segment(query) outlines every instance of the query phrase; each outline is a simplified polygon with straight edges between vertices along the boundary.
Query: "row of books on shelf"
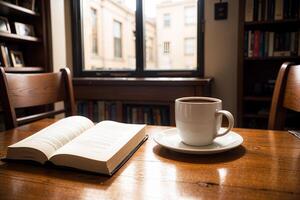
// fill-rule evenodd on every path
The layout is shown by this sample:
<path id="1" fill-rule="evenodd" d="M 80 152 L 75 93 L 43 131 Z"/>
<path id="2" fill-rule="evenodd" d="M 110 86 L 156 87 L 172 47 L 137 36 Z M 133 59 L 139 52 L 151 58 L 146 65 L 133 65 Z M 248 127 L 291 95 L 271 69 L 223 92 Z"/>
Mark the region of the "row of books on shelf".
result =
<path id="1" fill-rule="evenodd" d="M 137 123 L 153 125 L 170 125 L 169 108 L 168 106 L 146 105 L 123 104 L 123 121 L 129 123 Z M 117 121 L 117 105 L 115 102 L 105 101 L 77 101 L 77 108 L 78 114 L 87 117 L 93 121 L 97 122 L 105 120 L 112 120 Z"/>
<path id="2" fill-rule="evenodd" d="M 300 32 L 273 32 L 254 30 L 245 31 L 244 40 L 244 56 L 249 58 L 256 57 L 271 57 L 294 56 L 300 56 Z"/>
<path id="3" fill-rule="evenodd" d="M 126 105 L 125 108 L 125 121 L 128 123 L 141 123 L 153 125 L 170 125 L 169 110 L 168 106 L 151 106 L 131 105 Z"/>
<path id="4" fill-rule="evenodd" d="M 95 122 L 98 122 L 104 120 L 112 120 L 116 121 L 117 119 L 117 111 L 116 104 L 115 102 L 95 101 L 78 101 L 77 104 L 77 108 L 78 114 L 89 118 L 90 119 Z"/>
<path id="5" fill-rule="evenodd" d="M 298 0 L 246 0 L 245 7 L 245 22 L 262 21 L 276 20 L 293 19 L 299 19 L 300 13 L 300 1 Z"/>

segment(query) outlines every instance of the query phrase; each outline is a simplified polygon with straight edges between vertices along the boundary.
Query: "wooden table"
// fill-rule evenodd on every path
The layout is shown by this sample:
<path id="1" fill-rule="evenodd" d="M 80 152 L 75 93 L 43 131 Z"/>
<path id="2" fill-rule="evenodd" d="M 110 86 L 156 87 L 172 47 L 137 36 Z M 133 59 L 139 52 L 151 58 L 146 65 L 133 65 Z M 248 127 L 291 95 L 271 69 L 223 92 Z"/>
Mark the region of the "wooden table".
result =
<path id="1" fill-rule="evenodd" d="M 152 135 L 169 127 L 147 126 L 147 133 L 151 136 L 148 140 L 120 170 L 112 177 L 98 175 L 77 171 L 53 168 L 46 166 L 34 165 L 22 162 L 12 162 L 6 163 L 0 160 L 0 199 L 120 199 L 219 199 L 300 199 L 300 140 L 286 132 L 243 129 L 235 129 L 236 132 L 243 136 L 244 142 L 240 147 L 224 153 L 213 155 L 186 155 L 170 151 L 159 146 L 152 140 Z M 47 119 L 4 132 L 0 132 L 0 157 L 5 155 L 7 146 L 28 136 L 53 122 L 53 120 Z"/>

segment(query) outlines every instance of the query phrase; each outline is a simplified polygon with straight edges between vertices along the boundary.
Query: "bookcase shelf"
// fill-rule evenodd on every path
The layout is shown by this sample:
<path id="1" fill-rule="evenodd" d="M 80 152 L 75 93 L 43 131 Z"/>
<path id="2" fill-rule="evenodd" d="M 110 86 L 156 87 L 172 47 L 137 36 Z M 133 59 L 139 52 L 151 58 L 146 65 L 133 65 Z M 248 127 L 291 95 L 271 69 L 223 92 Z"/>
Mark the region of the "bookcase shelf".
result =
<path id="1" fill-rule="evenodd" d="M 259 21 L 245 22 L 244 25 L 247 29 L 248 27 L 255 28 L 262 28 L 263 26 L 270 25 L 283 26 L 298 25 L 300 23 L 300 19 L 284 19 L 282 20 L 271 20 Z"/>
<path id="2" fill-rule="evenodd" d="M 28 17 L 28 16 L 39 17 L 40 15 L 40 14 L 36 12 L 11 3 L 7 2 L 1 0 L 0 3 L 0 13 L 4 14 L 5 15 L 11 15 L 23 17 L 23 16 Z"/>
<path id="3" fill-rule="evenodd" d="M 267 128 L 268 118 L 275 82 L 279 68 L 286 61 L 297 63 L 296 64 L 300 62 L 300 23 L 299 2 L 295 1 L 297 9 L 290 7 L 289 11 L 286 3 L 292 1 L 242 0 L 239 5 L 239 26 L 238 49 L 238 118 L 238 126 L 248 128 Z"/>
<path id="4" fill-rule="evenodd" d="M 22 36 L 12 33 L 10 33 L 0 32 L 0 38 L 2 41 L 6 41 L 21 42 L 36 42 L 38 43 L 42 41 L 39 38 L 31 36 Z"/>
<path id="5" fill-rule="evenodd" d="M 44 72 L 44 68 L 42 67 L 35 67 L 26 66 L 22 67 L 5 67 L 5 71 L 7 72 L 14 73 L 33 73 Z"/>
<path id="6" fill-rule="evenodd" d="M 155 124 L 160 125 L 175 125 L 175 99 L 184 96 L 210 96 L 211 94 L 210 87 L 211 89 L 212 78 L 137 78 L 131 77 L 133 78 L 74 78 L 73 82 L 76 100 L 79 104 L 78 109 L 80 111 L 85 110 L 78 113 L 87 113 L 86 115 L 90 117 L 94 115 L 99 116 L 99 113 L 103 113 L 102 116 L 112 116 L 110 117 L 103 117 L 106 119 L 111 119 L 122 122 Z M 102 117 L 95 117 L 95 121 L 103 119 Z M 86 105 L 80 105 L 83 101 Z"/>
<path id="7" fill-rule="evenodd" d="M 272 57 L 246 57 L 245 56 L 244 61 L 264 61 L 262 62 L 269 61 L 283 61 L 287 60 L 296 61 L 300 61 L 300 57 L 298 56 L 274 56 Z"/>

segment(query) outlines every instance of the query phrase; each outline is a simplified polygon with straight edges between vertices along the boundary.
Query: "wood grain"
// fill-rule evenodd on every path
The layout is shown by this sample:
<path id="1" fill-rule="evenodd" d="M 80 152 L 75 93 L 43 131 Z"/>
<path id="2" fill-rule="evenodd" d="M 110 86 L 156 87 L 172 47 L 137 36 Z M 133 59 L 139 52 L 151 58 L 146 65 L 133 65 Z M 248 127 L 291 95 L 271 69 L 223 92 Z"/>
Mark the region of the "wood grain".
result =
<path id="1" fill-rule="evenodd" d="M 72 83 L 72 79 L 70 71 L 68 68 L 62 68 L 60 72 L 54 73 L 21 74 L 10 73 L 6 73 L 4 68 L 0 67 L 0 99 L 2 103 L 4 114 L 4 120 L 6 129 L 17 127 L 19 125 L 56 115 L 56 114 L 65 112 L 67 117 L 68 116 L 74 115 L 76 111 Z M 15 109 L 20 108 L 25 108 L 52 104 L 63 100 L 65 108 L 57 111 L 51 111 L 47 112 L 43 111 L 40 113 L 30 114 L 21 117 L 17 115 Z"/>
<path id="2" fill-rule="evenodd" d="M 300 65 L 292 65 L 293 63 L 286 62 L 282 64 L 277 77 L 273 94 L 271 107 L 269 120 L 268 125 L 268 129 L 279 130 L 283 130 L 285 126 L 286 114 L 288 109 L 293 111 L 300 112 Z"/>
<path id="3" fill-rule="evenodd" d="M 25 162 L 7 162 L 0 161 L 0 199 L 181 199 L 291 199 L 300 199 L 300 140 L 284 131 L 273 131 L 241 129 L 234 130 L 245 138 L 242 146 L 224 153 L 212 155 L 187 155 L 170 151 L 157 145 L 152 139 L 153 135 L 170 127 L 148 126 L 146 130 L 149 135 L 149 139 L 117 173 L 111 177 L 72 170 L 56 168 L 48 165 L 44 166 Z M 7 146 L 24 138 L 54 122 L 53 118 L 40 121 L 0 133 L 0 157 L 5 156 Z"/>

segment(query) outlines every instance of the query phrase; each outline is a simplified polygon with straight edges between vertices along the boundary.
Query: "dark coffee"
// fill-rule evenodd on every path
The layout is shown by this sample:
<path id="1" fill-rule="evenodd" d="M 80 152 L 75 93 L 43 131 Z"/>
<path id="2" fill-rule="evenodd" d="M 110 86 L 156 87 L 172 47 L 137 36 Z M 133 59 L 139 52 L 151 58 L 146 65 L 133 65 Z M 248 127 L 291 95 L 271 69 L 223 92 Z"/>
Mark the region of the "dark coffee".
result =
<path id="1" fill-rule="evenodd" d="M 180 100 L 180 102 L 196 103 L 212 103 L 217 102 L 213 100 L 203 99 L 186 99 L 184 100 Z"/>

